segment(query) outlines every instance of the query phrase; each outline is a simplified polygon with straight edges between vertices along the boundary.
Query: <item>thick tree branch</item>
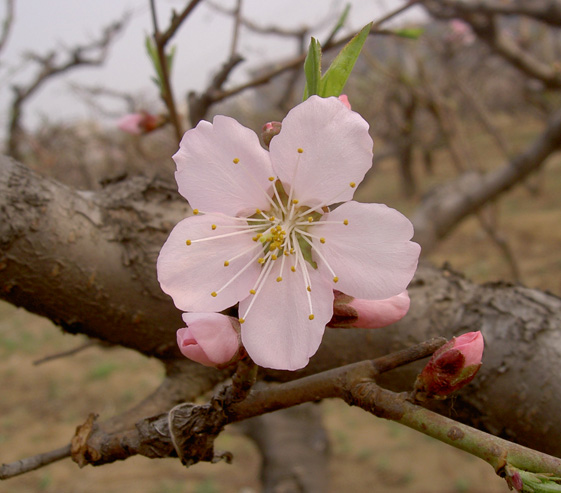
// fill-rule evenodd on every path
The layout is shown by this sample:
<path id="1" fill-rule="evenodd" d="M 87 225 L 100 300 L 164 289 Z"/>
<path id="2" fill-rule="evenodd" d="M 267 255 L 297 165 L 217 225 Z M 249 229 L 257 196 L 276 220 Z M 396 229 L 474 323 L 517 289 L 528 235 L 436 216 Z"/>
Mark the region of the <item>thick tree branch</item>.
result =
<path id="1" fill-rule="evenodd" d="M 183 325 L 180 315 L 169 298 L 161 293 L 156 278 L 155 259 L 172 226 L 188 214 L 188 207 L 171 186 L 157 180 L 135 179 L 112 185 L 99 192 L 76 192 L 52 180 L 41 178 L 20 164 L 5 158 L 0 160 L 0 209 L 4 219 L 0 224 L 0 296 L 7 301 L 49 318 L 69 332 L 79 332 L 112 344 L 119 344 L 160 359 L 168 366 L 167 386 L 172 390 L 164 399 L 150 401 L 117 429 L 137 421 L 139 417 L 166 411 L 174 403 L 188 400 L 224 378 L 222 373 L 196 365 L 179 356 L 175 340 L 175 330 Z M 561 301 L 556 297 L 532 290 L 504 285 L 477 286 L 452 273 L 422 266 L 410 288 L 412 303 L 408 316 L 389 330 L 327 329 L 322 346 L 307 368 L 298 372 L 263 371 L 262 377 L 279 381 L 293 379 L 360 360 L 373 358 L 433 336 L 449 337 L 471 330 L 483 330 L 487 347 L 481 380 L 456 398 L 454 410 L 464 422 L 479 426 L 554 455 L 561 455 L 561 434 L 556 417 L 561 404 L 561 384 L 553 376 L 561 373 Z M 414 378 L 407 367 L 384 375 L 384 384 L 395 391 Z M 438 408 L 444 413 L 450 412 L 445 403 Z M 507 401 L 517 405 L 504 406 Z"/>

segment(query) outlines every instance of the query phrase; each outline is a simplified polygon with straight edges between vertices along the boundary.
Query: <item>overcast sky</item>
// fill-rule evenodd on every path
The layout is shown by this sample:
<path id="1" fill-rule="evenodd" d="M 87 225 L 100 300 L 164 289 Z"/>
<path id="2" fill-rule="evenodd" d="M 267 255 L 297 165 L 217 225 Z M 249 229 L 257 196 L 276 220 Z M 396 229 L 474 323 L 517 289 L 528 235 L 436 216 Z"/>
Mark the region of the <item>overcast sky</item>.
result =
<path id="1" fill-rule="evenodd" d="M 40 115 L 46 115 L 52 120 L 88 117 L 88 110 L 71 90 L 69 82 L 91 85 L 98 85 L 134 94 L 143 93 L 148 99 L 157 100 L 157 92 L 150 80 L 151 66 L 144 49 L 144 37 L 152 31 L 148 0 L 16 0 L 15 22 L 7 44 L 0 56 L 0 84 L 1 126 L 5 127 L 7 118 L 6 110 L 10 95 L 9 85 L 15 81 L 27 82 L 32 74 L 29 68 L 22 68 L 22 55 L 29 50 L 40 54 L 86 42 L 99 36 L 103 27 L 127 12 L 132 12 L 132 20 L 113 46 L 106 63 L 103 68 L 79 68 L 67 76 L 48 82 L 25 108 L 25 123 L 37 124 Z M 184 24 L 172 43 L 178 46 L 173 73 L 173 83 L 177 95 L 203 88 L 211 76 L 211 72 L 227 59 L 233 27 L 232 19 L 206 6 L 203 1 Z M 318 24 L 321 20 L 332 19 L 332 23 L 313 35 L 321 37 L 329 30 L 346 3 L 352 4 L 346 31 L 351 32 L 378 18 L 383 12 L 400 6 L 405 0 L 353 0 L 346 2 L 339 0 L 243 0 L 243 15 L 262 26 L 274 25 L 289 28 Z M 295 42 L 274 36 L 259 36 L 243 28 L 240 34 L 239 50 L 248 61 L 238 67 L 233 74 L 233 82 L 242 82 L 247 76 L 248 69 L 292 55 L 296 49 Z M 172 8 L 180 10 L 187 0 L 158 0 L 159 27 L 166 27 Z M 235 0 L 216 0 L 221 5 L 233 7 Z M 407 15 L 419 15 L 419 11 L 412 10 Z"/>

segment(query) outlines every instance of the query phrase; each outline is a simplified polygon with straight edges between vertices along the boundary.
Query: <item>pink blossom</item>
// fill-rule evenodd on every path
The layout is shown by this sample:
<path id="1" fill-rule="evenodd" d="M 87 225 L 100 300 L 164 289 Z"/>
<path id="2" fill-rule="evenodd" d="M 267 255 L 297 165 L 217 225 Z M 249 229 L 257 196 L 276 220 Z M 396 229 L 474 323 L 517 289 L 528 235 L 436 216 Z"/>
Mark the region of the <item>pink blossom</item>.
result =
<path id="1" fill-rule="evenodd" d="M 158 117 L 145 112 L 139 112 L 141 113 L 126 114 L 117 121 L 117 127 L 121 130 L 130 134 L 137 135 L 155 130 L 158 125 Z"/>
<path id="2" fill-rule="evenodd" d="M 455 42 L 464 46 L 472 45 L 475 41 L 476 37 L 470 25 L 464 21 L 459 19 L 452 19 L 449 24 L 451 32 L 448 37 L 450 42 Z"/>
<path id="3" fill-rule="evenodd" d="M 256 364 L 269 368 L 295 370 L 304 367 L 319 346 L 326 326 L 333 314 L 334 287 L 356 298 L 383 300 L 404 292 L 416 269 L 420 246 L 410 241 L 414 229 L 406 217 L 382 204 L 365 204 L 352 201 L 355 189 L 371 166 L 372 144 L 366 120 L 336 99 L 313 96 L 291 110 L 282 122 L 282 129 L 271 142 L 269 151 L 262 148 L 256 134 L 233 119 L 217 115 L 212 122 L 203 121 L 185 134 L 174 157 L 179 191 L 191 204 L 195 214 L 177 224 L 162 248 L 158 260 L 158 276 L 162 289 L 172 297 L 177 307 L 183 311 L 204 312 L 220 311 L 239 302 L 242 343 Z M 329 211 L 328 206 L 343 202 L 339 207 Z"/>
<path id="4" fill-rule="evenodd" d="M 384 300 L 375 300 L 357 299 L 336 291 L 335 290 L 334 312 L 332 320 L 328 323 L 328 327 L 341 328 L 354 327 L 358 328 L 373 329 L 385 327 L 400 320 L 407 314 L 410 304 L 410 300 L 407 290 L 397 295 Z"/>
<path id="5" fill-rule="evenodd" d="M 463 334 L 457 338 L 453 338 L 436 351 L 418 377 L 415 386 L 416 390 L 424 393 L 429 397 L 444 398 L 469 383 L 475 376 L 481 365 L 484 343 L 483 337 L 480 331 Z"/>
<path id="6" fill-rule="evenodd" d="M 180 350 L 184 356 L 206 366 L 223 367 L 232 362 L 240 347 L 239 335 L 235 328 L 240 326 L 236 319 L 217 313 L 183 313 L 183 320 L 188 326 L 177 331 L 177 342 Z"/>

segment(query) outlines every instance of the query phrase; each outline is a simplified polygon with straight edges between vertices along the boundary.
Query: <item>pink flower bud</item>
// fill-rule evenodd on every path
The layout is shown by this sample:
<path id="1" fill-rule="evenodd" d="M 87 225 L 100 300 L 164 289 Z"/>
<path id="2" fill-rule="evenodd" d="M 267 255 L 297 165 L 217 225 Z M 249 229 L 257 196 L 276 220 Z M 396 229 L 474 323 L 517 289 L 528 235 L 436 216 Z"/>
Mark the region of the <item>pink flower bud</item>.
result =
<path id="1" fill-rule="evenodd" d="M 239 323 L 237 319 L 217 313 L 183 313 L 183 320 L 188 326 L 177 331 L 177 343 L 182 354 L 192 360 L 207 366 L 223 368 L 236 361 L 238 356 L 241 345 L 239 334 Z"/>
<path id="2" fill-rule="evenodd" d="M 264 125 L 263 124 L 261 136 L 264 144 L 266 148 L 268 148 L 273 137 L 279 134 L 281 130 L 282 126 L 281 122 L 272 121 L 274 122 L 269 122 Z"/>
<path id="3" fill-rule="evenodd" d="M 143 111 L 142 112 L 124 115 L 116 122 L 119 129 L 130 134 L 137 135 L 150 132 L 156 129 L 161 124 L 161 118 Z"/>
<path id="4" fill-rule="evenodd" d="M 382 328 L 400 320 L 407 314 L 410 304 L 410 299 L 406 291 L 385 300 L 367 300 L 354 298 L 338 291 L 335 291 L 334 306 L 334 314 L 328 326 L 334 328 L 348 328 L 352 327 L 369 329 Z"/>
<path id="5" fill-rule="evenodd" d="M 351 105 L 346 94 L 342 94 L 337 98 L 349 109 L 351 109 Z"/>
<path id="6" fill-rule="evenodd" d="M 484 347 L 484 342 L 481 331 L 465 333 L 457 338 L 453 338 L 436 351 L 418 377 L 415 386 L 415 390 L 424 394 L 429 398 L 444 398 L 468 383 L 474 378 L 481 365 L 481 361 Z"/>

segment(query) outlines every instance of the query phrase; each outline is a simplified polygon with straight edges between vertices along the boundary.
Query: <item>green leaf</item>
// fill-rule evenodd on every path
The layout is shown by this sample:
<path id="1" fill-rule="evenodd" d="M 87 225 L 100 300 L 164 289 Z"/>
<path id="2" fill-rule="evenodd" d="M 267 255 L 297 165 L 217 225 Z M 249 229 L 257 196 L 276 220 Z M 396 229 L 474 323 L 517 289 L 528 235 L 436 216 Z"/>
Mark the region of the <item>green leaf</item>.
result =
<path id="1" fill-rule="evenodd" d="M 304 65 L 304 70 L 306 79 L 306 83 L 303 100 L 305 100 L 312 95 L 319 94 L 319 86 L 321 78 L 321 46 L 318 40 L 312 37 L 311 40 L 308 52 Z"/>
<path id="2" fill-rule="evenodd" d="M 411 27 L 409 28 L 405 28 L 393 31 L 393 33 L 399 36 L 406 38 L 413 39 L 417 39 L 425 32 L 425 28 L 421 27 Z"/>
<path id="3" fill-rule="evenodd" d="M 360 32 L 349 41 L 333 61 L 331 65 L 321 79 L 319 85 L 319 90 L 318 95 L 323 97 L 338 96 L 340 95 L 353 68 L 369 33 L 372 23 L 370 23 L 363 28 Z"/>
<path id="4" fill-rule="evenodd" d="M 351 4 L 347 4 L 344 9 L 336 24 L 331 32 L 328 37 L 328 39 L 333 39 L 338 32 L 344 25 L 348 16 L 349 12 L 350 12 Z"/>

